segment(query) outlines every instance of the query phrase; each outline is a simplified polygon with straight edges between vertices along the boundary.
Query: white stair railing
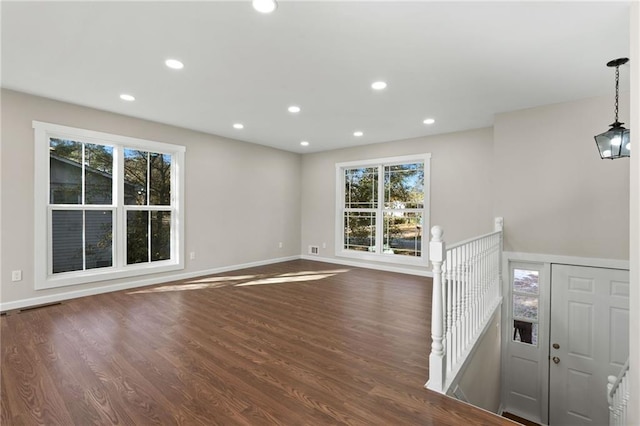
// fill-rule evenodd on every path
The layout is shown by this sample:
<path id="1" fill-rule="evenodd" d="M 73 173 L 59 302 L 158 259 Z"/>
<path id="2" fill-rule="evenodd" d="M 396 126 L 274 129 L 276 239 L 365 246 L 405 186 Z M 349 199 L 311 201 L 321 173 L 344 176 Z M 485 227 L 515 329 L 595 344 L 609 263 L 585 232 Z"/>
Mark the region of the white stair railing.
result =
<path id="1" fill-rule="evenodd" d="M 431 323 L 432 345 L 429 361 L 429 380 L 425 386 L 429 389 L 442 393 L 447 393 L 501 301 L 502 218 L 495 218 L 495 232 L 474 238 L 446 247 L 443 237 L 443 229 L 435 225 L 431 231 L 432 237 L 429 248 L 430 260 L 433 265 L 432 319 Z"/>
<path id="2" fill-rule="evenodd" d="M 617 377 L 613 376 L 608 376 L 607 393 L 609 408 L 609 426 L 623 426 L 627 424 L 627 405 L 629 398 L 629 384 L 627 376 L 627 373 L 629 369 L 629 360 L 627 360 L 620 373 Z"/>

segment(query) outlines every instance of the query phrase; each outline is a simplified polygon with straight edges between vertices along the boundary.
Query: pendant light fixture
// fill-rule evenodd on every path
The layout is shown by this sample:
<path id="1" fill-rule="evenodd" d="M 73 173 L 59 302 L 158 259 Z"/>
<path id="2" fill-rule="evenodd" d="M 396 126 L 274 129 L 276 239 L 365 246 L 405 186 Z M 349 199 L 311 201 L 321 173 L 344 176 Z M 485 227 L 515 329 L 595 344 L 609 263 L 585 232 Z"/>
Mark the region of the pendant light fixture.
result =
<path id="1" fill-rule="evenodd" d="M 623 127 L 624 123 L 618 122 L 619 74 L 619 67 L 630 60 L 627 58 L 618 58 L 607 63 L 607 67 L 615 67 L 615 121 L 610 126 L 609 130 L 596 136 L 595 139 L 600 155 L 602 159 L 613 159 L 626 157 L 630 157 L 630 130 Z"/>
<path id="2" fill-rule="evenodd" d="M 272 12 L 277 8 L 277 4 L 276 0 L 252 0 L 252 4 L 255 10 L 259 12 L 267 14 Z"/>

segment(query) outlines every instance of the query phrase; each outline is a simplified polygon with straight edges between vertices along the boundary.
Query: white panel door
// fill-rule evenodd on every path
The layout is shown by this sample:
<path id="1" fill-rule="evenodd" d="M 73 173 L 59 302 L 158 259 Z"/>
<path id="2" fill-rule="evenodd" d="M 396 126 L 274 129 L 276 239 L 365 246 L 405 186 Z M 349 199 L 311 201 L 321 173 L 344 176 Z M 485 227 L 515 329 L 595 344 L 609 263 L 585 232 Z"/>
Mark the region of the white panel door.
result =
<path id="1" fill-rule="evenodd" d="M 606 394 L 607 376 L 618 374 L 628 356 L 629 272 L 624 270 L 559 265 L 553 264 L 552 268 L 551 317 L 549 373 L 549 422 L 550 426 L 563 425 L 608 425 L 608 407 Z"/>

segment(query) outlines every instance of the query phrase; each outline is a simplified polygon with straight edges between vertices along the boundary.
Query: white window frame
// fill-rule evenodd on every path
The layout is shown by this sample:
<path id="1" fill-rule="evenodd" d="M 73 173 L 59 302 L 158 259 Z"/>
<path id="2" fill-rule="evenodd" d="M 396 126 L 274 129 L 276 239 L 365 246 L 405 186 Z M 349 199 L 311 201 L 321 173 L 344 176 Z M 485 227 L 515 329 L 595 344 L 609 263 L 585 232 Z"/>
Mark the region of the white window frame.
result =
<path id="1" fill-rule="evenodd" d="M 184 159 L 186 148 L 182 146 L 42 122 L 32 121 L 35 135 L 34 227 L 34 285 L 36 290 L 46 289 L 179 270 L 184 269 Z M 52 273 L 52 212 L 54 208 L 49 204 L 50 176 L 50 138 L 67 139 L 86 143 L 104 145 L 113 147 L 114 164 L 113 168 L 114 184 L 111 205 L 65 205 L 63 210 L 111 210 L 113 215 L 112 266 L 71 272 Z M 171 155 L 171 206 L 124 206 L 124 184 L 123 169 L 125 148 Z M 171 249 L 170 259 L 150 262 L 126 265 L 126 211 L 132 210 L 171 211 Z"/>
<path id="2" fill-rule="evenodd" d="M 345 162 L 336 164 L 336 196 L 335 239 L 335 256 L 353 258 L 368 261 L 420 266 L 427 266 L 429 261 L 428 251 L 430 214 L 430 165 L 431 153 L 423 153 L 423 154 Z M 382 218 L 385 210 L 383 201 L 384 193 L 384 179 L 379 179 L 378 186 L 378 200 L 376 212 L 380 219 L 376 221 L 376 252 L 367 252 L 352 250 L 345 250 L 344 245 L 344 205 L 345 193 L 344 170 L 353 168 L 378 167 L 381 178 L 385 166 L 410 163 L 422 162 L 424 166 L 424 204 L 422 209 L 410 209 L 406 210 L 413 212 L 419 211 L 422 215 L 423 221 L 421 251 L 421 256 L 417 257 L 383 253 L 382 240 L 384 222 Z"/>

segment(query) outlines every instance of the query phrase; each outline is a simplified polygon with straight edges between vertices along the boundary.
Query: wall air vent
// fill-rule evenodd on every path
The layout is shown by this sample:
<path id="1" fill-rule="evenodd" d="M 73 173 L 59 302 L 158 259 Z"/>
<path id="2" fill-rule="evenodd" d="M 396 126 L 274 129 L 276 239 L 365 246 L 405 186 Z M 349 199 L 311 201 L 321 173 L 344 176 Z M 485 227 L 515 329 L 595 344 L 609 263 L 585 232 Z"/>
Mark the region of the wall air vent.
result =
<path id="1" fill-rule="evenodd" d="M 319 246 L 309 246 L 308 253 L 312 255 L 319 255 Z"/>

